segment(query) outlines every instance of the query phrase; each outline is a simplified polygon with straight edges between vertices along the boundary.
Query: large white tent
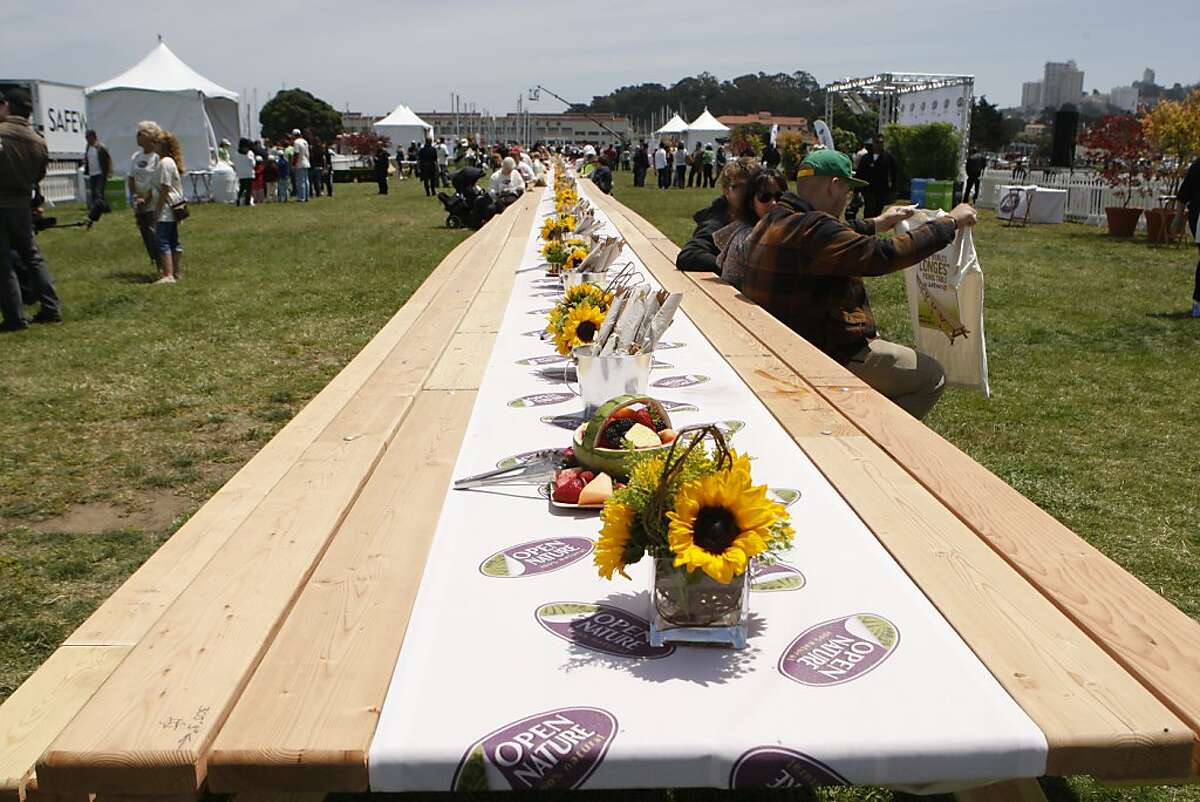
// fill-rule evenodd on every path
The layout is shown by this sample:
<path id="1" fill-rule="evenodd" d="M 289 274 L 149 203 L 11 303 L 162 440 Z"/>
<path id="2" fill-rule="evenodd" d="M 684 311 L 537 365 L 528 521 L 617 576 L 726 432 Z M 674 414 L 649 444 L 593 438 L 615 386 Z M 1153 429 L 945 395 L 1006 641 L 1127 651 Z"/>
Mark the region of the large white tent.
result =
<path id="1" fill-rule="evenodd" d="M 407 106 L 400 103 L 392 112 L 383 119 L 375 123 L 373 127 L 376 134 L 388 137 L 393 147 L 402 146 L 412 142 L 423 144 L 424 140 L 433 135 L 433 128 Z"/>
<path id="2" fill-rule="evenodd" d="M 706 109 L 692 122 L 687 127 L 686 137 L 689 147 L 694 147 L 696 143 L 711 143 L 719 138 L 723 139 L 729 137 L 731 129 L 720 122 Z"/>
<path id="3" fill-rule="evenodd" d="M 669 121 L 655 132 L 655 137 L 667 137 L 682 138 L 688 132 L 688 124 L 676 113 Z"/>
<path id="4" fill-rule="evenodd" d="M 124 173 L 129 169 L 130 157 L 139 149 L 136 142 L 136 126 L 140 121 L 151 120 L 176 134 L 182 144 L 185 166 L 190 171 L 209 170 L 215 162 L 216 147 L 221 138 L 228 138 L 235 146 L 240 134 L 237 94 L 214 83 L 196 72 L 182 61 L 164 43 L 160 42 L 146 57 L 121 75 L 86 89 L 88 126 L 94 128 L 113 156 L 115 172 Z"/>

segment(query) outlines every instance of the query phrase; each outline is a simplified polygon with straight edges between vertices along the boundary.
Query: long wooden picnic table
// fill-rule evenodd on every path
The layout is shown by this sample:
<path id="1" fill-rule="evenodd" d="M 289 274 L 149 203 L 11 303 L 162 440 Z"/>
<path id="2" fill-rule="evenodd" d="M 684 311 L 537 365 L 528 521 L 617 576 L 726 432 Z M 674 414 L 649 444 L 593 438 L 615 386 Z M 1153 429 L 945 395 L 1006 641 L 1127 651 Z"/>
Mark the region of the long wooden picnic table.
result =
<path id="1" fill-rule="evenodd" d="M 540 191 L 531 193 L 453 250 L 391 321 L 331 383 L 71 636 L 0 709 L 0 799 L 189 795 L 201 788 L 237 793 L 359 791 L 369 789 L 368 755 L 454 465 L 493 345 L 536 217 Z M 675 247 L 653 226 L 613 199 L 592 191 L 591 196 L 660 285 L 685 294 L 683 311 L 807 455 L 1047 740 L 1047 774 L 1086 774 L 1118 781 L 1186 781 L 1197 777 L 1196 734 L 1200 727 L 1200 626 L 956 448 L 901 411 L 716 277 L 674 270 Z"/>

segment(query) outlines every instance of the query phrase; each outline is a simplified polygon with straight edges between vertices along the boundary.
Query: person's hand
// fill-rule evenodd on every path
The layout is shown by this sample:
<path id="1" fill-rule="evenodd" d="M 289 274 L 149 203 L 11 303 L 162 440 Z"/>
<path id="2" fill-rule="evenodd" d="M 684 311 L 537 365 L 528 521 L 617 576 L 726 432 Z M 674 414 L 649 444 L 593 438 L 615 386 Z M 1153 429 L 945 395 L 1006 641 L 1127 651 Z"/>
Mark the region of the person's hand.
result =
<path id="1" fill-rule="evenodd" d="M 961 203 L 949 212 L 949 216 L 955 221 L 957 227 L 961 228 L 977 224 L 977 212 L 972 206 L 966 203 Z"/>
<path id="2" fill-rule="evenodd" d="M 879 233 L 892 230 L 899 222 L 913 217 L 916 212 L 916 206 L 893 206 L 884 211 L 882 214 L 874 219 L 876 232 Z"/>

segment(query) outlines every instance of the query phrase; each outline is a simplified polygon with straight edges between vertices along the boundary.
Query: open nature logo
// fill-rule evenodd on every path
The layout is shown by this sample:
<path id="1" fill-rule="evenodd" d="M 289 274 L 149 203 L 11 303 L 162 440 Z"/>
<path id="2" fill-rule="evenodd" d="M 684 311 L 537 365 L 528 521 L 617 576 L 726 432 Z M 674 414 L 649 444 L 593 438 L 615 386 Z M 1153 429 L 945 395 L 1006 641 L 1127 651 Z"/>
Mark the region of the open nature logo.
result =
<path id="1" fill-rule="evenodd" d="M 533 715 L 512 723 L 487 735 L 467 749 L 453 778 L 451 791 L 518 790 L 568 790 L 580 788 L 603 760 L 617 731 L 617 721 L 613 715 L 599 708 L 578 707 L 559 709 Z"/>
<path id="2" fill-rule="evenodd" d="M 762 565 L 752 564 L 750 570 L 750 589 L 754 592 L 775 592 L 797 590 L 805 586 L 806 580 L 803 574 L 794 567 L 782 562 L 777 562 L 772 564 Z"/>
<path id="3" fill-rule="evenodd" d="M 611 655 L 640 659 L 654 659 L 668 656 L 675 651 L 675 646 L 652 647 L 648 641 L 649 622 L 639 616 L 616 607 L 602 604 L 577 602 L 554 602 L 541 605 L 536 611 L 535 616 L 539 624 L 549 632 L 564 640 L 591 650 Z"/>
<path id="4" fill-rule="evenodd" d="M 777 746 L 762 746 L 747 751 L 736 762 L 731 772 L 729 783 L 731 789 L 744 789 L 767 788 L 777 789 L 810 788 L 834 785 L 848 785 L 847 780 L 830 767 L 812 757 L 797 751 Z"/>
<path id="5" fill-rule="evenodd" d="M 864 613 L 831 620 L 812 627 L 795 638 L 780 658 L 778 668 L 787 677 L 805 685 L 826 686 L 841 684 L 859 678 L 877 667 L 893 653 L 899 642 L 899 633 L 895 625 L 881 616 Z"/>
<path id="6" fill-rule="evenodd" d="M 579 537 L 565 537 L 532 541 L 507 548 L 488 557 L 480 566 L 480 571 L 486 576 L 497 578 L 510 578 L 546 573 L 560 569 L 579 561 L 591 554 L 595 544 L 590 539 Z"/>

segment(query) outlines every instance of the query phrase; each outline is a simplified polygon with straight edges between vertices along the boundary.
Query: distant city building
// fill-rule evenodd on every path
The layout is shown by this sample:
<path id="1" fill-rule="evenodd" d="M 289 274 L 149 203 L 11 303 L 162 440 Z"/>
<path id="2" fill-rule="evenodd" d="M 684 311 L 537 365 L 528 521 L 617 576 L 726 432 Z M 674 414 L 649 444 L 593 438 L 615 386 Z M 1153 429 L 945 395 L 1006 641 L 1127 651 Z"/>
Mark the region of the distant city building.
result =
<path id="1" fill-rule="evenodd" d="M 778 124 L 780 133 L 789 132 L 798 132 L 805 135 L 809 135 L 809 122 L 805 116 L 777 116 L 769 112 L 760 111 L 754 114 L 738 115 L 722 115 L 717 118 L 719 122 L 731 128 L 741 125 L 746 125 L 756 123 L 761 124 L 768 128 Z"/>
<path id="2" fill-rule="evenodd" d="M 1039 137 L 1046 134 L 1047 130 L 1047 125 L 1040 123 L 1029 123 L 1024 127 L 1023 132 L 1027 137 Z"/>
<path id="3" fill-rule="evenodd" d="M 1083 94 L 1084 71 L 1078 69 L 1074 60 L 1066 62 L 1046 62 L 1042 84 L 1042 108 L 1049 107 L 1057 108 L 1067 103 L 1077 103 L 1081 101 Z"/>
<path id="4" fill-rule="evenodd" d="M 527 143 L 542 142 L 550 144 L 591 143 L 607 144 L 616 142 L 621 137 L 632 138 L 632 128 L 627 117 L 609 113 L 586 114 L 574 112 L 525 114 L 513 112 L 502 115 L 490 115 L 432 111 L 417 113 L 421 118 L 434 127 L 436 136 L 453 136 L 461 138 L 480 136 L 487 142 L 514 141 Z"/>
<path id="5" fill-rule="evenodd" d="M 1109 101 L 1112 106 L 1123 111 L 1131 113 L 1136 112 L 1139 104 L 1139 96 L 1140 94 L 1138 86 L 1125 86 L 1121 87 L 1114 87 L 1109 94 Z M 1153 70 L 1147 70 L 1152 76 Z"/>
<path id="6" fill-rule="evenodd" d="M 1149 67 L 1143 70 L 1142 79 L 1142 83 L 1148 85 L 1153 85 L 1156 81 L 1155 71 Z"/>
<path id="7" fill-rule="evenodd" d="M 370 131 L 375 122 L 383 118 L 383 115 L 370 115 L 359 112 L 355 112 L 347 110 L 341 113 L 341 119 L 344 132 L 349 133 L 365 133 Z"/>
<path id="8" fill-rule="evenodd" d="M 1022 84 L 1022 95 L 1021 108 L 1027 111 L 1039 111 L 1043 108 L 1042 101 L 1042 95 L 1043 85 L 1041 81 L 1029 81 Z"/>

